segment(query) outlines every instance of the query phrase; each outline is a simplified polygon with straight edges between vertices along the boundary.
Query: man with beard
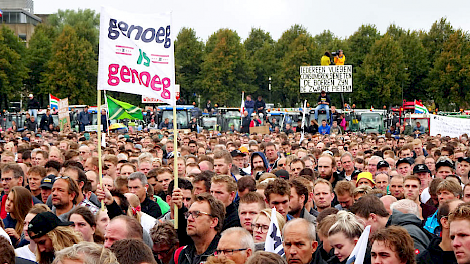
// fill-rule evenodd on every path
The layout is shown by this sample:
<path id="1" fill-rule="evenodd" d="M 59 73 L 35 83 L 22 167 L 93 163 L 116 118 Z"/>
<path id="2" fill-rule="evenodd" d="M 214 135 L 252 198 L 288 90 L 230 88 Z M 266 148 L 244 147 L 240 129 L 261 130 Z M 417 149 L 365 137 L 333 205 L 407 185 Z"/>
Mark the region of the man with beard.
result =
<path id="1" fill-rule="evenodd" d="M 214 153 L 214 170 L 217 175 L 231 175 L 234 179 L 236 182 L 241 176 L 239 175 L 235 175 L 231 172 L 232 166 L 232 156 L 229 152 L 225 150 L 221 150 Z"/>
<path id="2" fill-rule="evenodd" d="M 185 215 L 187 221 L 186 232 L 192 241 L 185 248 L 180 251 L 178 256 L 176 256 L 170 260 L 170 264 L 175 264 L 175 258 L 178 259 L 178 264 L 188 264 L 205 262 L 208 256 L 212 255 L 216 250 L 220 236 L 218 233 L 222 230 L 223 220 L 225 217 L 225 205 L 211 195 L 206 193 L 195 196 L 195 200 Z M 184 228 L 181 225 L 180 228 Z"/>
<path id="3" fill-rule="evenodd" d="M 319 157 L 318 162 L 318 172 L 320 173 L 320 177 L 325 180 L 329 181 L 333 188 L 335 187 L 337 182 L 341 180 L 342 180 L 336 172 L 336 163 L 334 159 L 331 155 L 327 154 L 323 154 Z"/>
<path id="4" fill-rule="evenodd" d="M 312 215 L 305 209 L 305 205 L 308 201 L 309 194 L 307 186 L 308 180 L 302 177 L 297 177 L 291 180 L 290 179 L 291 191 L 289 203 L 289 214 L 296 218 L 303 218 L 315 224 L 316 222 L 316 217 Z"/>
<path id="5" fill-rule="evenodd" d="M 51 193 L 52 201 L 52 212 L 58 216 L 61 221 L 65 221 L 77 202 L 78 196 L 80 191 L 78 187 L 73 179 L 68 177 L 60 177 L 55 180 L 52 189 L 52 195 Z"/>
<path id="6" fill-rule="evenodd" d="M 269 165 L 269 169 L 270 171 L 277 168 L 277 162 L 279 158 L 277 148 L 276 150 L 276 145 L 272 142 L 267 142 L 265 148 L 265 155 L 268 161 Z"/>

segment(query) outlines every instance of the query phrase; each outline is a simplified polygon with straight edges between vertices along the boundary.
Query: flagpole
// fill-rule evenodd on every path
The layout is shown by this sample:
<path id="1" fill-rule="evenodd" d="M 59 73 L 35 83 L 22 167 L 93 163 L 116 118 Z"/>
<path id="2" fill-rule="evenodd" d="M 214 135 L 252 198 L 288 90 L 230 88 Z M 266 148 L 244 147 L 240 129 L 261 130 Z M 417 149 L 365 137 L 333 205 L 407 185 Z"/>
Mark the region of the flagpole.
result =
<path id="1" fill-rule="evenodd" d="M 240 128 L 242 126 L 243 122 L 243 118 L 244 112 L 242 112 L 243 108 L 243 105 L 242 105 L 240 110 L 241 112 L 241 119 Z M 242 101 L 243 103 L 244 95 L 244 91 L 242 91 Z"/>
<path id="2" fill-rule="evenodd" d="M 99 180 L 101 188 L 103 189 L 102 172 L 102 160 L 101 156 L 102 152 L 101 147 L 101 101 L 101 90 L 98 89 L 97 100 L 97 124 L 98 142 L 97 146 L 98 150 L 98 168 Z M 104 204 L 104 200 L 102 200 L 101 203 L 101 209 L 104 210 L 105 208 Z"/>
<path id="3" fill-rule="evenodd" d="M 178 189 L 178 165 L 177 144 L 177 138 L 178 134 L 177 127 L 176 104 L 176 102 L 173 106 L 173 127 L 174 133 L 173 144 L 174 144 L 173 148 L 174 156 L 173 154 L 174 160 L 174 166 L 173 170 L 174 176 L 174 189 Z M 178 230 L 178 217 L 179 219 L 178 212 L 178 207 L 175 203 L 174 208 L 174 228 Z"/>
<path id="4" fill-rule="evenodd" d="M 104 91 L 104 95 L 105 103 L 107 107 L 106 115 L 107 119 L 107 128 L 108 126 L 107 133 L 108 137 L 110 136 L 110 132 L 108 131 L 110 131 L 109 126 L 110 122 L 109 124 L 109 108 L 107 98 L 107 94 L 105 89 Z"/>

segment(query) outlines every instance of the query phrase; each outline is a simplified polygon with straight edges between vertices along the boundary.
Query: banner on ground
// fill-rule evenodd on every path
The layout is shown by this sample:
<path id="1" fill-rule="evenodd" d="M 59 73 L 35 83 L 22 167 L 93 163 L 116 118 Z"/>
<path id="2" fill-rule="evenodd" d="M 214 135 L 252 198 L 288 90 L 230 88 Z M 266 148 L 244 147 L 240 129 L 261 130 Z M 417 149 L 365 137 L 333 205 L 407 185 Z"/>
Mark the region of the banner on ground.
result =
<path id="1" fill-rule="evenodd" d="M 174 58 L 174 39 L 176 33 L 171 34 L 171 13 L 159 14 L 135 14 L 121 11 L 107 7 L 102 7 L 100 15 L 99 65 L 98 74 L 98 90 L 108 90 L 142 95 L 156 98 L 170 105 L 176 105 Z"/>
<path id="2" fill-rule="evenodd" d="M 146 96 L 142 95 L 142 103 L 165 103 L 165 102 L 157 98 L 153 97 Z M 180 96 L 180 86 L 181 85 L 177 84 L 175 85 L 176 99 L 177 100 L 179 100 Z"/>
<path id="3" fill-rule="evenodd" d="M 128 119 L 135 120 L 133 119 L 143 120 L 143 116 L 141 108 L 135 106 L 128 103 L 117 100 L 113 98 L 106 94 L 108 107 L 109 115 L 109 119 L 112 120 L 124 119 Z"/>
<path id="4" fill-rule="evenodd" d="M 449 117 L 430 114 L 430 136 L 435 136 L 439 134 L 442 136 L 448 136 L 452 138 L 458 138 L 462 135 L 466 133 L 466 134 L 470 134 L 470 119 L 466 119 L 453 117 Z"/>
<path id="5" fill-rule="evenodd" d="M 70 120 L 69 109 L 68 98 L 63 98 L 65 99 L 60 99 L 58 103 L 58 114 L 59 122 L 60 132 L 70 132 L 71 130 Z"/>
<path id="6" fill-rule="evenodd" d="M 300 66 L 300 93 L 320 93 L 321 91 L 332 92 L 351 92 L 353 91 L 352 87 L 353 83 L 352 72 L 352 65 L 334 65 L 330 66 Z"/>

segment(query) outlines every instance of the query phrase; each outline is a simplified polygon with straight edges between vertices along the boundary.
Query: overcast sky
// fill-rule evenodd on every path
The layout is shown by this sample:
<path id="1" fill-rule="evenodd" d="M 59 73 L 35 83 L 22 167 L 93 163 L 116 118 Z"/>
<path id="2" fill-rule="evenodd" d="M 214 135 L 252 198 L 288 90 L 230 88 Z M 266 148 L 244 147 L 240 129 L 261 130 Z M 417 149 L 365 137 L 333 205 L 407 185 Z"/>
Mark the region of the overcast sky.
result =
<path id="1" fill-rule="evenodd" d="M 380 32 L 384 33 L 390 24 L 394 23 L 402 28 L 416 30 L 423 29 L 427 31 L 435 21 L 445 16 L 454 28 L 461 28 L 466 31 L 470 29 L 470 20 L 468 14 L 470 7 L 470 0 L 394 0 L 390 1 L 378 0 L 361 0 L 337 1 L 315 0 L 235 0 L 229 1 L 221 0 L 83 0 L 34 0 L 34 10 L 36 14 L 46 14 L 55 13 L 59 9 L 93 9 L 99 12 L 102 6 L 113 6 L 117 9 L 125 10 L 136 13 L 156 13 L 173 11 L 173 32 L 179 32 L 180 28 L 187 27 L 195 29 L 197 36 L 205 41 L 213 33 L 221 28 L 229 28 L 236 31 L 243 39 L 247 37 L 252 27 L 260 28 L 270 33 L 276 41 L 288 28 L 295 24 L 301 24 L 313 35 L 329 30 L 342 39 L 351 35 L 363 24 L 375 24 Z"/>

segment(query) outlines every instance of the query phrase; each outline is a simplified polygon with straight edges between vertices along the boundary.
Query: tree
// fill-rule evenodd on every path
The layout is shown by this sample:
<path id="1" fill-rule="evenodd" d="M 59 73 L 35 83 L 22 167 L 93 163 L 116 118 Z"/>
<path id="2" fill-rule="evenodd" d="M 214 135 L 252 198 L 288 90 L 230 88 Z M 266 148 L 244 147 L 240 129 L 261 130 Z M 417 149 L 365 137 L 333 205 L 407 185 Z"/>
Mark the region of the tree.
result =
<path id="1" fill-rule="evenodd" d="M 11 29 L 6 26 L 2 26 L 0 29 L 0 97 L 0 107 L 8 108 L 8 99 L 11 99 L 19 95 L 19 92 L 23 90 L 23 80 L 27 77 L 28 69 L 25 67 L 24 62 L 25 49 L 24 45 Z"/>
<path id="2" fill-rule="evenodd" d="M 53 52 L 52 58 L 47 64 L 47 69 L 44 74 L 43 82 L 41 84 L 41 90 L 45 93 L 54 93 L 60 98 L 68 97 L 72 104 L 96 104 L 97 62 L 91 44 L 85 39 L 81 39 L 76 32 L 71 26 L 66 25 L 61 33 L 54 42 L 52 46 Z"/>
<path id="3" fill-rule="evenodd" d="M 188 98 L 195 93 L 201 95 L 200 80 L 200 73 L 203 60 L 204 50 L 204 43 L 198 39 L 194 30 L 190 28 L 182 28 L 179 33 L 175 42 L 175 56 L 176 78 L 176 83 L 180 85 L 180 93 L 182 98 Z"/>
<path id="4" fill-rule="evenodd" d="M 349 37 L 347 41 L 349 48 L 347 55 L 347 60 L 349 64 L 353 65 L 353 72 L 356 72 L 357 68 L 362 66 L 362 62 L 363 63 L 366 56 L 370 51 L 373 44 L 381 37 L 375 25 L 362 25 L 354 34 Z"/>
<path id="5" fill-rule="evenodd" d="M 367 107 L 371 105 L 375 107 L 381 107 L 383 104 L 388 106 L 393 103 L 397 103 L 401 101 L 402 82 L 408 78 L 408 74 L 404 71 L 403 54 L 398 44 L 390 35 L 386 34 L 381 39 L 376 41 L 372 47 L 370 53 L 366 55 L 363 65 L 358 70 L 356 77 L 356 89 L 352 96 L 357 104 Z"/>
<path id="6" fill-rule="evenodd" d="M 63 30 L 66 25 L 70 26 L 74 28 L 78 37 L 82 39 L 86 39 L 92 46 L 93 50 L 97 57 L 98 53 L 99 33 L 99 29 L 100 21 L 99 14 L 96 14 L 94 10 L 88 9 L 79 9 L 78 11 L 74 10 L 58 10 L 58 12 L 49 16 L 48 19 L 49 24 L 53 26 L 56 30 L 56 35 L 60 34 Z"/>
<path id="7" fill-rule="evenodd" d="M 253 73 L 249 68 L 246 62 L 245 51 L 240 41 L 240 38 L 237 33 L 229 29 L 221 29 L 210 36 L 206 44 L 205 54 L 201 72 L 202 79 L 201 84 L 205 99 L 211 99 L 213 103 L 218 103 L 219 105 L 238 106 L 240 101 L 235 98 L 241 98 L 241 92 L 252 93 L 256 88 L 251 84 L 254 77 Z"/>
<path id="8" fill-rule="evenodd" d="M 409 78 L 404 83 L 404 99 L 411 101 L 415 99 L 427 99 L 428 95 L 426 90 L 427 86 L 427 79 L 430 68 L 430 64 L 428 52 L 424 47 L 419 36 L 418 32 L 409 30 L 406 32 L 401 34 L 398 41 L 403 53 L 404 70 L 408 73 Z"/>
<path id="9" fill-rule="evenodd" d="M 248 38 L 245 40 L 244 45 L 246 52 L 246 58 L 250 68 L 254 71 L 254 77 L 253 84 L 257 89 L 253 99 L 255 101 L 257 96 L 261 96 L 265 98 L 271 98 L 271 93 L 269 90 L 269 78 L 274 75 L 278 67 L 277 61 L 274 56 L 274 47 L 275 43 L 269 33 L 259 28 L 252 28 Z"/>
<path id="10" fill-rule="evenodd" d="M 34 94 L 43 106 L 46 98 L 46 93 L 40 90 L 40 86 L 42 75 L 46 70 L 48 61 L 52 58 L 52 46 L 53 40 L 48 32 L 52 32 L 51 27 L 44 24 L 39 24 L 35 29 L 35 31 L 31 38 L 29 42 L 29 47 L 27 51 L 27 57 L 26 64 L 30 72 L 28 77 L 25 81 L 26 86 L 28 90 Z"/>
<path id="11" fill-rule="evenodd" d="M 279 102 L 281 102 L 284 107 L 289 106 L 295 106 L 296 103 L 300 103 L 301 98 L 299 81 L 300 81 L 300 76 L 299 72 L 300 66 L 305 66 L 312 65 L 316 51 L 316 48 L 312 36 L 302 27 L 298 25 L 294 25 L 290 29 L 283 33 L 276 46 L 276 53 L 279 58 L 280 67 L 278 72 L 275 76 L 274 80 L 276 84 L 273 88 Z M 309 94 L 303 94 L 302 98 L 308 98 L 312 99 L 316 96 Z"/>
<path id="12" fill-rule="evenodd" d="M 440 108 L 451 110 L 469 107 L 470 93 L 470 51 L 469 36 L 461 30 L 456 30 L 443 44 L 443 50 L 436 59 L 434 66 L 430 74 L 430 86 L 428 90 L 433 97 Z"/>
<path id="13" fill-rule="evenodd" d="M 431 64 L 431 67 L 433 67 L 435 61 L 440 54 L 443 50 L 443 45 L 455 31 L 451 25 L 446 18 L 442 18 L 438 21 L 435 21 L 431 27 L 428 33 L 421 34 L 423 46 L 427 49 L 429 56 L 429 60 Z"/>

